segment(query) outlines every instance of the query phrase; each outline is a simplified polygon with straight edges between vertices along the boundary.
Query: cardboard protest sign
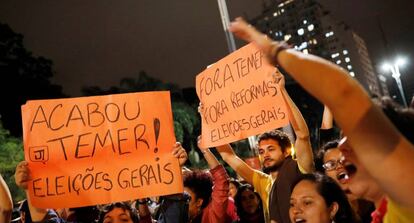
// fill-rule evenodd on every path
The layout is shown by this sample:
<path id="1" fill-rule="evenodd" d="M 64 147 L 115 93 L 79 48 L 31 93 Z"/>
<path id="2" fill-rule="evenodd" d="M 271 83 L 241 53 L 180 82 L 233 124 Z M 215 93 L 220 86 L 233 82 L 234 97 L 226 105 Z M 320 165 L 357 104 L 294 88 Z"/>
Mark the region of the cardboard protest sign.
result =
<path id="1" fill-rule="evenodd" d="M 32 180 L 29 184 L 29 192 L 31 200 L 36 207 L 49 208 L 76 207 L 136 199 L 145 197 L 179 193 L 183 191 L 180 166 L 177 159 L 172 156 L 172 150 L 175 140 L 169 92 L 146 92 L 90 97 L 64 99 L 28 101 L 22 108 L 25 157 L 29 164 Z"/>
<path id="2" fill-rule="evenodd" d="M 199 74 L 196 78 L 196 90 L 202 106 L 201 114 L 202 126 L 202 137 L 200 146 L 204 148 L 222 145 L 262 133 L 266 131 L 287 125 L 289 121 L 285 103 L 279 89 L 275 75 L 278 70 L 269 64 L 260 50 L 254 44 L 249 44 L 222 59 Z"/>

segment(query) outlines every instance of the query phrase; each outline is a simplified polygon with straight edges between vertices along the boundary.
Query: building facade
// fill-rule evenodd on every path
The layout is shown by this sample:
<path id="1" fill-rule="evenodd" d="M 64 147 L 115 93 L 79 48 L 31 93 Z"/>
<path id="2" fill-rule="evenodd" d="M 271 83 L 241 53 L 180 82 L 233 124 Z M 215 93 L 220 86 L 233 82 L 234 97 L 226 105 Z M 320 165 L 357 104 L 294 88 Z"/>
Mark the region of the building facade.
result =
<path id="1" fill-rule="evenodd" d="M 373 68 L 366 45 L 363 39 L 354 32 L 345 23 L 336 21 L 319 3 L 314 0 L 280 0 L 264 6 L 263 14 L 249 21 L 260 30 L 275 40 L 282 41 L 286 41 L 296 49 L 305 53 L 309 53 L 320 56 L 337 64 L 349 72 L 349 74 L 357 79 L 371 95 L 382 96 L 385 92 L 381 88 L 378 78 Z M 292 81 L 288 79 L 288 83 Z"/>

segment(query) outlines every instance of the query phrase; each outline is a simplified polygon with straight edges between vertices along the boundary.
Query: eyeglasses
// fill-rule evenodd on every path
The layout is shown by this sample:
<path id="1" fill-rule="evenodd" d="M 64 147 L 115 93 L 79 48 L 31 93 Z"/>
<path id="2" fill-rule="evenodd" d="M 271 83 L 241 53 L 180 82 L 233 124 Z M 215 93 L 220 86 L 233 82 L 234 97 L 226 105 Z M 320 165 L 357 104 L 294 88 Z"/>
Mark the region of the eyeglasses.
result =
<path id="1" fill-rule="evenodd" d="M 330 160 L 324 163 L 322 166 L 325 170 L 330 171 L 336 169 L 338 166 L 338 164 L 343 165 L 345 164 L 345 157 L 343 156 L 338 160 Z"/>

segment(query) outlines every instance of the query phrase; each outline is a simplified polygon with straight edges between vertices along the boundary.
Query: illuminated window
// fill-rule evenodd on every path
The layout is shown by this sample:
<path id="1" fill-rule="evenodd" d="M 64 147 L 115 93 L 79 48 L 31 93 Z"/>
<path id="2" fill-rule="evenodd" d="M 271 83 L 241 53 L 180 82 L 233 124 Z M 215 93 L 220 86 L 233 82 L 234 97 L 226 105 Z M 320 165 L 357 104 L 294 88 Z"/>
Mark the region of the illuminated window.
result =
<path id="1" fill-rule="evenodd" d="M 346 55 L 348 54 L 348 51 L 347 50 L 343 50 L 343 54 Z"/>
<path id="2" fill-rule="evenodd" d="M 316 45 L 317 44 L 317 40 L 315 39 L 313 39 L 313 44 Z"/>
<path id="3" fill-rule="evenodd" d="M 307 20 L 303 20 L 303 24 L 307 24 Z"/>
<path id="4" fill-rule="evenodd" d="M 290 36 L 292 35 L 288 34 L 284 36 L 284 40 L 287 41 L 292 37 Z"/>
<path id="5" fill-rule="evenodd" d="M 348 57 L 346 57 L 345 60 L 345 62 L 349 63 L 350 62 L 350 58 Z"/>
<path id="6" fill-rule="evenodd" d="M 355 73 L 353 72 L 349 72 L 349 74 L 353 77 L 355 77 Z"/>
<path id="7" fill-rule="evenodd" d="M 341 64 L 341 60 L 337 60 L 336 63 L 337 64 Z"/>
<path id="8" fill-rule="evenodd" d="M 278 16 L 278 12 L 274 12 L 273 15 L 274 17 Z"/>
<path id="9" fill-rule="evenodd" d="M 331 57 L 331 58 L 335 58 L 339 56 L 339 53 L 334 53 L 336 54 L 332 54 Z"/>
<path id="10" fill-rule="evenodd" d="M 309 24 L 311 25 L 307 25 L 309 26 L 307 27 L 309 31 L 315 30 L 314 29 L 314 25 L 313 24 Z"/>
<path id="11" fill-rule="evenodd" d="M 298 35 L 300 35 L 300 36 L 304 34 L 304 30 L 305 29 L 301 28 L 297 31 Z"/>
<path id="12" fill-rule="evenodd" d="M 285 10 L 283 9 L 281 9 L 281 13 L 284 13 Z"/>
<path id="13" fill-rule="evenodd" d="M 308 54 L 309 53 L 308 49 L 304 49 L 302 52 L 305 54 Z"/>
<path id="14" fill-rule="evenodd" d="M 327 37 L 327 38 L 334 35 L 334 33 L 335 32 L 331 31 L 327 33 L 326 32 L 325 37 Z"/>
<path id="15" fill-rule="evenodd" d="M 352 66 L 351 65 L 347 65 L 348 70 L 352 70 Z"/>

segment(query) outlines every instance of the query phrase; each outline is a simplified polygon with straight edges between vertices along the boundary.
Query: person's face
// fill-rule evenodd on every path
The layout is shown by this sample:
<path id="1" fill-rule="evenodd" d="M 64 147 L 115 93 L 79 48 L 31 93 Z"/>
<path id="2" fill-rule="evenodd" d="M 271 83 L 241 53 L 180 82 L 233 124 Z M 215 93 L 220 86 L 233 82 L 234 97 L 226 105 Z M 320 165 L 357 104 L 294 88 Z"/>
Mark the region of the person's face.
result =
<path id="1" fill-rule="evenodd" d="M 228 196 L 234 198 L 237 192 L 237 187 L 232 183 L 229 184 L 229 189 Z"/>
<path id="2" fill-rule="evenodd" d="M 346 184 L 350 193 L 354 196 L 358 198 L 363 198 L 374 202 L 381 196 L 382 192 L 379 186 L 365 168 L 359 161 L 354 154 L 352 149 L 349 144 L 345 143 L 341 143 L 339 147 L 344 155 L 346 160 L 345 164 L 344 164 L 347 176 L 347 179 L 340 183 Z"/>
<path id="3" fill-rule="evenodd" d="M 270 139 L 260 140 L 259 145 L 258 151 L 259 153 L 259 157 L 262 162 L 263 167 L 268 169 L 274 167 L 278 167 L 282 164 L 283 160 L 287 157 L 288 153 L 287 152 L 283 153 L 281 148 L 279 144 L 276 140 Z"/>
<path id="4" fill-rule="evenodd" d="M 242 207 L 245 212 L 249 214 L 254 214 L 257 210 L 259 206 L 259 200 L 252 190 L 244 190 L 241 195 L 241 201 Z"/>
<path id="5" fill-rule="evenodd" d="M 325 174 L 333 179 L 340 185 L 342 189 L 346 194 L 349 200 L 352 201 L 358 198 L 355 195 L 350 192 L 349 187 L 347 180 L 348 176 L 342 161 L 344 158 L 339 148 L 331 148 L 324 154 L 323 161 L 324 164 Z"/>
<path id="6" fill-rule="evenodd" d="M 201 211 L 201 207 L 203 200 L 199 198 L 197 198 L 196 194 L 189 188 L 188 187 L 184 187 L 184 191 L 188 193 L 190 195 L 191 199 L 189 203 L 188 212 L 190 220 L 197 216 L 200 211 Z"/>
<path id="7" fill-rule="evenodd" d="M 303 180 L 296 185 L 292 192 L 290 202 L 289 216 L 292 223 L 300 222 L 313 223 L 330 223 L 337 211 L 338 205 L 334 202 L 331 207 L 327 207 L 324 198 L 318 193 L 316 189 L 316 185 L 312 182 L 305 180 Z"/>
<path id="8" fill-rule="evenodd" d="M 107 213 L 104 218 L 103 223 L 131 223 L 133 222 L 129 212 L 126 210 L 121 209 L 123 208 L 114 208 L 114 209 Z"/>

